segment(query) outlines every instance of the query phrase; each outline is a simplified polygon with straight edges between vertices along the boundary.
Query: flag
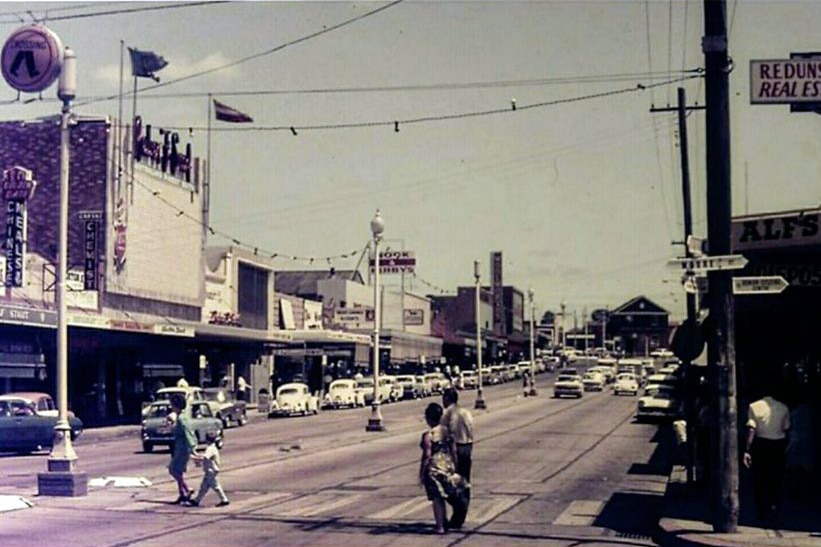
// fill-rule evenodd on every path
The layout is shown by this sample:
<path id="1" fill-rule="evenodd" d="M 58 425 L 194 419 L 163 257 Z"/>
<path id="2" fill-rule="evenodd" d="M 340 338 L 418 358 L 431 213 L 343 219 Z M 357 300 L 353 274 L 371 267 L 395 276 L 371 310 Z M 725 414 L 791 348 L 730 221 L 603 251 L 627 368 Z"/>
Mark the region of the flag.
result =
<path id="1" fill-rule="evenodd" d="M 149 51 L 142 51 L 128 47 L 132 65 L 132 75 L 136 77 L 148 77 L 158 82 L 160 81 L 159 77 L 154 74 L 167 66 L 168 62 L 161 56 Z"/>
<path id="2" fill-rule="evenodd" d="M 215 116 L 217 120 L 233 123 L 249 123 L 253 122 L 253 118 L 246 114 L 240 111 L 230 107 L 216 100 L 213 100 L 215 111 Z"/>

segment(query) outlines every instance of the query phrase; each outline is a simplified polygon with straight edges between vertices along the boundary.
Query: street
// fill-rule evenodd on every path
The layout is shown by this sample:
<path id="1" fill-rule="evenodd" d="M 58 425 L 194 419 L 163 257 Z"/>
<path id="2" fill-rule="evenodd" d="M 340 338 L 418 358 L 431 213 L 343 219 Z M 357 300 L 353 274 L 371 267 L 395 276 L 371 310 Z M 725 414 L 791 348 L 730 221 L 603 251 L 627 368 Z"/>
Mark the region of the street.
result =
<path id="1" fill-rule="evenodd" d="M 613 396 L 609 389 L 573 400 L 552 398 L 551 376 L 538 377 L 539 397 L 522 397 L 518 382 L 485 388 L 488 411 L 474 411 L 476 434 L 472 503 L 465 528 L 442 537 L 434 536 L 431 506 L 417 480 L 423 408 L 440 397 L 385 405 L 382 409 L 388 432 L 367 434 L 364 429 L 370 409 L 324 411 L 317 416 L 270 419 L 255 414 L 249 426 L 227 430 L 221 478 L 232 505 L 216 509 L 217 496 L 210 494 L 199 508 L 171 505 L 177 491 L 166 471 L 168 452 L 142 453 L 136 433 L 109 437 L 92 429 L 76 444 L 81 467 L 92 478 L 106 476 L 144 476 L 154 484 L 147 488 L 95 488 L 85 498 L 37 498 L 36 473 L 45 469 L 44 455 L 1 458 L 0 494 L 20 494 L 35 503 L 33 508 L 5 513 L 1 534 L 5 544 L 24 545 L 374 545 L 525 545 L 621 544 L 650 545 L 669 470 L 654 424 L 633 424 L 636 398 Z M 463 390 L 460 401 L 472 409 L 475 392 Z M 192 486 L 200 481 L 201 470 L 192 466 L 189 475 Z"/>

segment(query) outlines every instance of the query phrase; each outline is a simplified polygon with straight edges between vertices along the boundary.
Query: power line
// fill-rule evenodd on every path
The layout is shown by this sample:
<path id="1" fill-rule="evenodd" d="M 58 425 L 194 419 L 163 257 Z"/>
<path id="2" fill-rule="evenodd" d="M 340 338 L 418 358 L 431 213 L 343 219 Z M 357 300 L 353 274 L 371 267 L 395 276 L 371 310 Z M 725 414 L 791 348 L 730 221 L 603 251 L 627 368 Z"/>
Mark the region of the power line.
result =
<path id="1" fill-rule="evenodd" d="M 172 85 L 239 65 L 277 52 L 289 47 L 312 39 L 339 29 L 377 14 L 403 2 L 405 0 L 394 0 L 394 1 L 370 11 L 348 19 L 299 38 L 289 41 L 267 50 L 215 67 L 163 82 L 140 89 L 139 92 L 144 92 Z M 119 99 L 119 94 L 102 99 L 75 104 L 75 107 L 83 106 L 104 100 Z"/>
<path id="2" fill-rule="evenodd" d="M 210 131 L 219 132 L 260 132 L 285 131 L 298 134 L 299 131 L 348 129 L 379 127 L 389 126 L 394 128 L 395 132 L 399 132 L 401 126 L 414 124 L 482 117 L 491 115 L 515 113 L 531 109 L 540 108 L 609 97 L 642 91 L 702 77 L 700 73 L 651 84 L 641 84 L 631 87 L 567 98 L 540 102 L 527 105 L 516 104 L 512 107 L 439 115 L 422 116 L 411 118 L 389 120 L 307 125 L 264 126 L 244 127 L 211 127 Z M 179 131 L 208 130 L 205 126 L 168 126 L 167 129 Z"/>
<path id="3" fill-rule="evenodd" d="M 141 12 L 197 7 L 207 5 L 227 3 L 225 0 L 214 0 L 179 4 L 175 3 L 171 4 L 122 9 L 92 12 L 88 13 L 58 16 L 50 16 L 49 13 L 56 11 L 65 11 L 71 9 L 80 9 L 94 5 L 93 4 L 64 8 L 57 8 L 50 10 L 45 10 L 43 17 L 37 18 L 30 11 L 24 12 L 12 12 L 4 15 L 20 16 L 22 14 L 30 16 L 37 22 L 55 21 L 76 19 Z M 19 21 L 5 21 L 0 24 L 10 24 L 19 23 Z"/>

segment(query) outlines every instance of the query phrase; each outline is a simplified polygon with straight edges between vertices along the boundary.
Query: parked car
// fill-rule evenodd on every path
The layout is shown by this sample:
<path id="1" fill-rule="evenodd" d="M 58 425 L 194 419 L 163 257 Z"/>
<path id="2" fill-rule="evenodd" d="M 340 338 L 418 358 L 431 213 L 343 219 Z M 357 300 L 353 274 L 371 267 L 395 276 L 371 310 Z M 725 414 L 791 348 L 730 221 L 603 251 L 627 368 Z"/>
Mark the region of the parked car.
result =
<path id="1" fill-rule="evenodd" d="M 142 447 L 144 452 L 152 452 L 156 446 L 165 446 L 170 449 L 173 444 L 173 419 L 168 419 L 172 411 L 170 402 L 162 400 L 151 404 L 147 407 L 147 412 L 142 421 L 141 434 Z M 211 408 L 205 400 L 189 403 L 184 411 L 191 417 L 191 425 L 199 444 L 206 443 L 206 435 L 210 432 L 214 432 L 218 435 L 216 444 L 219 449 L 223 447 L 223 422 L 212 413 Z"/>
<path id="2" fill-rule="evenodd" d="M 487 379 L 485 379 L 485 373 L 483 370 L 483 383 L 491 384 L 492 385 L 502 383 L 507 380 L 505 372 L 505 367 L 500 365 L 494 365 L 489 368 L 489 374 L 486 375 Z"/>
<path id="3" fill-rule="evenodd" d="M 429 384 L 432 392 L 436 393 L 440 393 L 444 391 L 447 387 L 450 387 L 450 383 L 443 373 L 439 372 L 435 372 L 431 373 L 424 374 L 425 382 Z"/>
<path id="4" fill-rule="evenodd" d="M 29 452 L 49 449 L 53 446 L 54 430 L 58 417 L 56 405 L 50 395 L 37 392 L 10 393 L 0 396 L 0 451 Z M 83 430 L 83 422 L 69 411 L 68 418 L 71 438 L 75 439 L 80 436 Z"/>
<path id="5" fill-rule="evenodd" d="M 560 374 L 557 379 L 554 385 L 554 397 L 557 398 L 567 395 L 581 398 L 583 394 L 583 387 L 582 378 L 577 374 Z"/>
<path id="6" fill-rule="evenodd" d="M 682 411 L 682 403 L 675 394 L 674 390 L 664 386 L 659 386 L 659 388 L 653 390 L 653 393 L 642 396 L 638 401 L 637 405 L 636 420 L 639 421 L 646 419 L 675 419 L 681 415 Z"/>
<path id="7" fill-rule="evenodd" d="M 520 378 L 525 375 L 530 375 L 531 363 L 530 361 L 521 361 L 516 364 L 517 370 L 516 378 Z M 535 369 L 535 362 L 534 367 Z"/>
<path id="8" fill-rule="evenodd" d="M 287 383 L 278 387 L 276 393 L 275 400 L 269 413 L 269 417 L 280 416 L 290 416 L 296 414 L 306 415 L 310 413 L 317 414 L 319 411 L 319 404 L 318 397 L 311 394 L 307 385 L 303 383 Z"/>
<path id="9" fill-rule="evenodd" d="M 589 371 L 584 374 L 582 380 L 584 391 L 601 391 L 604 389 L 605 379 L 604 375 L 596 371 Z"/>
<path id="10" fill-rule="evenodd" d="M 413 375 L 397 375 L 395 378 L 395 384 L 402 387 L 402 395 L 404 399 L 414 399 L 422 397 L 424 389 L 421 382 L 417 384 L 417 378 Z"/>
<path id="11" fill-rule="evenodd" d="M 176 393 L 183 395 L 188 403 L 202 401 L 208 401 L 201 387 L 196 386 L 176 387 L 168 387 L 157 390 L 153 395 L 153 402 L 160 401 L 170 401 L 171 396 Z M 218 413 L 220 405 L 215 402 L 209 403 L 213 414 Z M 143 416 L 147 415 L 147 410 L 151 402 L 145 402 L 143 405 Z"/>
<path id="12" fill-rule="evenodd" d="M 344 407 L 365 407 L 365 402 L 364 394 L 356 390 L 356 382 L 351 379 L 338 379 L 331 382 L 327 393 L 323 402 L 323 407 L 338 409 Z"/>
<path id="13" fill-rule="evenodd" d="M 617 375 L 614 385 L 613 390 L 614 395 L 619 395 L 623 393 L 627 393 L 636 396 L 638 395 L 639 385 L 634 373 L 630 372 L 622 372 Z"/>
<path id="14" fill-rule="evenodd" d="M 557 356 L 550 356 L 545 358 L 545 362 L 546 372 L 554 372 L 560 365 L 560 358 Z"/>
<path id="15" fill-rule="evenodd" d="M 404 397 L 404 387 L 396 381 L 396 376 L 390 375 L 380 375 L 380 383 L 383 383 L 387 385 L 389 389 L 388 397 L 382 401 L 386 402 L 390 402 L 402 400 Z"/>
<path id="16" fill-rule="evenodd" d="M 460 373 L 460 382 L 462 389 L 476 389 L 478 386 L 478 375 L 476 371 L 471 370 L 467 370 Z"/>
<path id="17" fill-rule="evenodd" d="M 417 385 L 421 390 L 424 397 L 430 397 L 433 393 L 431 387 L 426 381 L 424 375 L 415 376 Z"/>
<path id="18" fill-rule="evenodd" d="M 244 426 L 247 422 L 247 402 L 236 399 L 231 391 L 226 388 L 215 387 L 213 388 L 204 388 L 203 393 L 209 405 L 213 409 L 216 402 L 217 408 L 216 417 L 222 421 L 225 428 L 230 427 L 235 424 L 239 426 Z"/>

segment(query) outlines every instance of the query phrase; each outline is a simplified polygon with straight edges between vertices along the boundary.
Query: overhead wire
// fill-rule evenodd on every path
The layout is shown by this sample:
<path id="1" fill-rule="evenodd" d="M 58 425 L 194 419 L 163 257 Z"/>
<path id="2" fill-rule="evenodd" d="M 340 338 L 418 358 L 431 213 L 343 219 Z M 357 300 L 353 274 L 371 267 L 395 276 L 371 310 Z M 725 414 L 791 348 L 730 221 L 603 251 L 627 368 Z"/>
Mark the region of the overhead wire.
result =
<path id="1" fill-rule="evenodd" d="M 66 11 L 72 9 L 79 9 L 92 6 L 93 4 L 75 7 L 57 8 L 45 10 L 42 17 L 34 17 L 30 11 L 24 12 L 12 12 L 0 15 L 11 15 L 18 16 L 22 13 L 31 17 L 37 22 L 56 21 L 78 19 L 103 16 L 135 13 L 139 12 L 154 11 L 195 7 L 216 4 L 229 3 L 225 0 L 213 0 L 206 1 L 183 3 L 171 3 L 158 5 L 92 12 L 90 13 L 56 16 L 48 15 L 56 11 Z M 19 21 L 0 21 L 0 24 L 10 24 L 19 23 Z"/>
<path id="2" fill-rule="evenodd" d="M 222 65 L 151 85 L 137 91 L 141 93 L 160 88 L 166 87 L 240 65 L 250 61 L 264 57 L 309 40 L 334 31 L 373 16 L 391 8 L 403 2 L 405 0 L 394 0 L 389 3 L 359 15 L 350 18 L 330 26 L 325 26 L 320 30 L 286 42 L 264 51 L 256 53 Z M 84 106 L 105 100 L 117 99 L 121 96 L 117 94 L 101 99 L 77 103 L 75 107 Z"/>

